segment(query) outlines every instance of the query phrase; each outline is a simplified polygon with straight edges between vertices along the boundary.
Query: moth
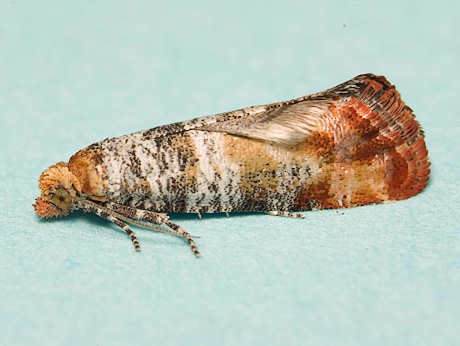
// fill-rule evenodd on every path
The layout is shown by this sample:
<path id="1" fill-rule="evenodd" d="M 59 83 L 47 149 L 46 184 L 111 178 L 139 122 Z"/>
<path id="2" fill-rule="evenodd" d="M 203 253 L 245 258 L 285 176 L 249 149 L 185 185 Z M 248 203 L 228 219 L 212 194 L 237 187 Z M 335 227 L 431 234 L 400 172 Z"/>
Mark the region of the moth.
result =
<path id="1" fill-rule="evenodd" d="M 294 212 L 331 208 L 344 208 L 406 199 L 423 190 L 429 178 L 429 162 L 423 132 L 412 111 L 401 99 L 397 89 L 382 76 L 363 74 L 328 90 L 288 101 L 252 107 L 158 127 L 95 143 L 73 155 L 68 163 L 60 162 L 47 168 L 38 179 L 41 195 L 34 204 L 35 213 L 44 218 L 64 216 L 77 209 L 94 213 L 123 229 L 130 237 L 136 250 L 140 251 L 139 243 L 129 224 L 168 233 L 185 238 L 196 257 L 200 255 L 192 236 L 180 226 L 172 222 L 167 213 L 199 213 L 262 212 L 274 215 L 297 217 L 301 215 Z"/>

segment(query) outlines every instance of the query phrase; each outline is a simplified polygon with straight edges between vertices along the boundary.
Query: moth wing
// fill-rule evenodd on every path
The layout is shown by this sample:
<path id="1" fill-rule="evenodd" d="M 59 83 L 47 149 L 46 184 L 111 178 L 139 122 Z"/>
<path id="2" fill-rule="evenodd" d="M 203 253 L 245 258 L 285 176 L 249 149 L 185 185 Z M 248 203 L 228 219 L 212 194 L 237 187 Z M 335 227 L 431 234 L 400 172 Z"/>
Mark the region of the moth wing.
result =
<path id="1" fill-rule="evenodd" d="M 345 102 L 350 98 L 359 95 L 365 87 L 362 80 L 362 76 L 378 77 L 371 75 L 363 75 L 323 92 L 298 98 L 293 100 L 261 106 L 250 107 L 234 112 L 219 115 L 215 117 L 203 118 L 211 121 L 193 129 L 222 132 L 230 134 L 278 143 L 283 145 L 294 146 L 303 142 L 316 133 L 328 131 L 331 123 L 335 122 L 332 110 L 336 104 Z"/>
<path id="2" fill-rule="evenodd" d="M 321 122 L 330 114 L 329 108 L 330 104 L 330 100 L 293 100 L 293 101 L 265 106 L 259 106 L 248 108 L 242 110 L 245 116 L 218 122 L 197 129 L 200 130 L 215 131 L 262 140 L 274 142 L 285 145 L 293 146 L 305 141 L 307 137 L 312 135 L 320 126 Z"/>
<path id="3" fill-rule="evenodd" d="M 331 118 L 331 108 L 335 101 L 358 94 L 363 88 L 360 77 L 365 76 L 376 77 L 372 75 L 362 75 L 326 91 L 319 93 L 305 96 L 288 101 L 259 106 L 249 107 L 234 111 L 201 117 L 185 121 L 162 126 L 141 132 L 151 138 L 167 136 L 172 134 L 194 130 L 198 130 L 220 132 L 268 141 L 290 146 L 294 146 L 304 141 L 315 132 L 322 132 Z"/>
<path id="4" fill-rule="evenodd" d="M 422 190 L 427 184 L 430 165 L 423 132 L 412 111 L 402 100 L 396 88 L 383 77 L 370 74 L 363 74 L 328 90 L 289 101 L 241 109 L 231 112 L 218 114 L 160 127 L 142 132 L 150 138 L 195 130 L 220 132 L 290 146 L 302 145 L 309 148 L 310 153 L 320 152 L 323 159 L 327 153 L 331 165 L 337 163 L 368 162 L 371 166 L 381 161 L 392 172 L 385 172 L 386 180 L 391 180 L 395 191 L 389 195 L 392 200 L 406 198 Z M 392 165 L 401 169 L 391 169 Z"/>
<path id="5" fill-rule="evenodd" d="M 218 118 L 198 129 L 223 132 L 230 134 L 278 143 L 282 145 L 295 146 L 303 143 L 312 151 L 327 152 L 331 171 L 340 166 L 346 171 L 357 162 L 362 167 L 382 166 L 382 176 L 375 179 L 382 180 L 389 186 L 388 191 L 389 199 L 394 200 L 407 198 L 422 190 L 427 184 L 430 165 L 423 132 L 412 111 L 402 100 L 398 91 L 382 76 L 364 74 L 323 92 L 280 103 L 243 109 L 236 118 Z M 365 199 L 368 204 L 370 199 Z"/>

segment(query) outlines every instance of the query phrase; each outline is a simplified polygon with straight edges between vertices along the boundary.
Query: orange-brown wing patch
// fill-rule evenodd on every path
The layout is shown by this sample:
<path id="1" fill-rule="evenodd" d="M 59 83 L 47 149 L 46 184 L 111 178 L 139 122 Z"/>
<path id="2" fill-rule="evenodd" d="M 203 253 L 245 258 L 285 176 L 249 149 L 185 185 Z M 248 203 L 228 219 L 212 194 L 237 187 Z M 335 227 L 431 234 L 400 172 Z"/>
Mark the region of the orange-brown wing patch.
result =
<path id="1" fill-rule="evenodd" d="M 362 80 L 364 86 L 358 94 L 348 98 L 336 99 L 330 109 L 330 114 L 322 129 L 306 140 L 308 155 L 316 155 L 321 163 L 317 180 L 300 191 L 294 203 L 303 210 L 309 205 L 308 201 L 315 201 L 317 208 L 340 208 L 409 198 L 422 190 L 427 184 L 429 173 L 429 161 L 422 131 L 410 108 L 405 105 L 396 89 L 383 78 L 370 75 L 365 75 L 357 78 Z"/>

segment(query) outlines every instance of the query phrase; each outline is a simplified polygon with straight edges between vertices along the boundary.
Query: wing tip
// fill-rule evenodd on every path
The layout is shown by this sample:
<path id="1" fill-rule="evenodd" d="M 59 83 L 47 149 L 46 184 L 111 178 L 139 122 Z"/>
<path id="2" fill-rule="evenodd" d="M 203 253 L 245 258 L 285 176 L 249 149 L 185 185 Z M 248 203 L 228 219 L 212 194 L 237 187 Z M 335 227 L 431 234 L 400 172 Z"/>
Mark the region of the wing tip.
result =
<path id="1" fill-rule="evenodd" d="M 390 83 L 384 76 L 378 76 L 371 74 L 362 74 L 349 81 L 359 85 L 359 89 L 346 104 L 352 104 L 359 109 L 359 114 L 370 122 L 379 132 L 379 136 L 388 140 L 393 144 L 398 154 L 407 162 L 407 175 L 405 180 L 394 186 L 390 199 L 394 200 L 405 199 L 417 194 L 427 186 L 430 172 L 430 163 L 424 137 L 424 133 L 411 108 L 405 104 L 395 86 Z"/>

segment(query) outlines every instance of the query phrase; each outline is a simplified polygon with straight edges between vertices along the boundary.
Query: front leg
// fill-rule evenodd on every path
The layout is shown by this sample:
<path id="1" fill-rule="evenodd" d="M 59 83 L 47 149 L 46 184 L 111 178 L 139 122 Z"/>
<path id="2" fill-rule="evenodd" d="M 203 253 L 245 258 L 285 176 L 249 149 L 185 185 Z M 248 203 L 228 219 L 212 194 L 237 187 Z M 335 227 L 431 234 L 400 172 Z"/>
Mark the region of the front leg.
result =
<path id="1" fill-rule="evenodd" d="M 169 215 L 162 213 L 157 213 L 121 205 L 111 202 L 101 204 L 85 199 L 78 200 L 82 208 L 87 212 L 92 212 L 97 214 L 97 215 L 114 223 L 123 229 L 130 236 L 137 251 L 140 250 L 139 244 L 134 234 L 123 221 L 144 228 L 160 232 L 169 233 L 184 238 L 190 246 L 192 251 L 196 257 L 200 257 L 200 254 L 190 234 L 185 232 L 184 228 L 169 221 Z M 170 228 L 169 229 L 157 226 L 159 224 L 164 224 Z"/>
<path id="2" fill-rule="evenodd" d="M 158 213 L 140 209 L 133 208 L 131 207 L 109 202 L 105 206 L 109 209 L 114 211 L 124 216 L 132 219 L 136 219 L 142 222 L 148 223 L 159 224 L 163 224 L 174 230 L 170 233 L 183 237 L 190 245 L 192 251 L 196 257 L 200 257 L 200 254 L 192 237 L 189 233 L 185 232 L 184 228 L 170 221 L 168 215 L 164 213 Z M 132 220 L 128 221 L 141 227 L 157 230 L 159 228 L 151 227 L 150 225 L 136 222 Z"/>
<path id="3" fill-rule="evenodd" d="M 109 215 L 106 219 L 112 222 L 124 230 L 130 237 L 132 241 L 136 251 L 139 252 L 141 251 L 139 243 L 134 233 L 129 227 L 127 224 L 119 220 L 115 217 L 111 215 Z"/>
<path id="4" fill-rule="evenodd" d="M 137 238 L 134 233 L 129 227 L 127 224 L 120 220 L 114 215 L 109 212 L 104 210 L 101 208 L 91 208 L 90 212 L 91 211 L 102 218 L 112 222 L 116 225 L 124 230 L 128 235 L 130 237 L 137 252 L 141 251 L 139 243 Z"/>

